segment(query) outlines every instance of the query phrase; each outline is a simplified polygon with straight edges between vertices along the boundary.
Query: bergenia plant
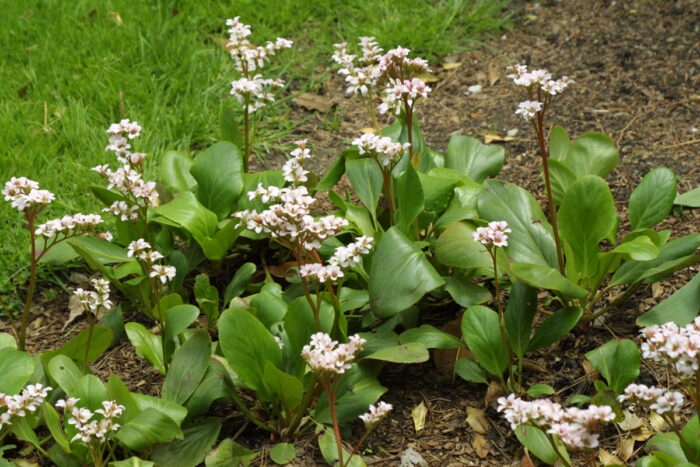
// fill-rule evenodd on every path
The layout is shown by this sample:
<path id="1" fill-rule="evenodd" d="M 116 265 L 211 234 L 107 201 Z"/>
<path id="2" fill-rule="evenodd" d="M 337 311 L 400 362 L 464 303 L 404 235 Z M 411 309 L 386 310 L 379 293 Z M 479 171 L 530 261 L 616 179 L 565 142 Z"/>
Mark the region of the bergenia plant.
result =
<path id="1" fill-rule="evenodd" d="M 89 329 L 82 366 L 82 374 L 86 375 L 88 359 L 94 330 L 94 328 L 102 311 L 109 310 L 114 306 L 110 298 L 110 289 L 109 282 L 103 279 L 100 278 L 91 280 L 94 290 L 85 290 L 77 287 L 73 293 L 77 298 L 82 306 L 87 316 Z"/>
<path id="2" fill-rule="evenodd" d="M 51 387 L 46 387 L 39 383 L 32 385 L 28 385 L 22 389 L 21 393 L 16 395 L 8 395 L 0 393 L 0 447 L 5 438 L 19 422 L 28 415 L 36 412 L 52 389 Z"/>
<path id="3" fill-rule="evenodd" d="M 292 47 L 292 41 L 282 38 L 277 38 L 274 43 L 269 41 L 263 46 L 256 46 L 247 39 L 251 34 L 251 27 L 240 22 L 238 17 L 225 21 L 228 27 L 229 37 L 226 47 L 235 63 L 236 70 L 240 73 L 241 77 L 233 82 L 230 94 L 234 96 L 243 107 L 244 115 L 244 172 L 248 170 L 250 161 L 251 149 L 256 133 L 261 111 L 268 103 L 274 101 L 273 89 L 280 89 L 285 86 L 281 79 L 265 79 L 259 72 L 271 56 L 275 55 L 278 50 Z"/>

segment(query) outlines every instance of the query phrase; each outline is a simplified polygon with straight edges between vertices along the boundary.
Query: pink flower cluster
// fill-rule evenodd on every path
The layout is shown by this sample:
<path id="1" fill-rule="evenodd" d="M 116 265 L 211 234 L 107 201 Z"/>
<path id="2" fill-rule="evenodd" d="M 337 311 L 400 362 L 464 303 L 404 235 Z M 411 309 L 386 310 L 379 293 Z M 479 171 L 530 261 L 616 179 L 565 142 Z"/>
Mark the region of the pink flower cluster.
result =
<path id="1" fill-rule="evenodd" d="M 174 266 L 155 264 L 157 261 L 163 258 L 162 254 L 156 250 L 151 249 L 151 245 L 143 237 L 131 242 L 127 247 L 127 257 L 137 257 L 144 265 L 150 277 L 158 279 L 164 284 L 168 281 L 171 281 L 176 275 L 177 271 Z"/>
<path id="2" fill-rule="evenodd" d="M 91 280 L 94 290 L 92 291 L 88 291 L 77 287 L 73 293 L 79 300 L 85 310 L 94 314 L 97 314 L 98 310 L 102 307 L 108 310 L 112 308 L 113 304 L 109 297 L 110 293 L 110 289 L 109 282 L 103 279 L 100 278 Z"/>
<path id="3" fill-rule="evenodd" d="M 357 354 L 362 350 L 366 340 L 357 335 L 349 336 L 349 343 L 341 344 L 334 340 L 327 334 L 319 332 L 312 335 L 309 344 L 304 346 L 301 353 L 303 358 L 309 365 L 313 371 L 323 375 L 336 374 L 343 374 L 351 368 Z"/>
<path id="4" fill-rule="evenodd" d="M 641 384 L 630 384 L 625 389 L 624 393 L 617 398 L 621 402 L 628 401 L 628 404 L 633 406 L 636 403 L 646 406 L 651 410 L 659 414 L 672 413 L 678 412 L 684 403 L 684 399 L 683 394 L 677 391 L 668 391 L 663 388 L 657 387 L 651 387 Z"/>
<path id="5" fill-rule="evenodd" d="M 328 260 L 328 264 L 324 265 L 320 263 L 310 263 L 302 265 L 299 272 L 302 277 L 308 277 L 313 278 L 322 283 L 336 281 L 344 276 L 344 270 L 354 267 L 361 262 L 361 257 L 369 252 L 371 248 L 373 239 L 372 237 L 361 236 L 357 238 L 355 242 L 348 245 L 336 248 L 333 256 Z"/>
<path id="6" fill-rule="evenodd" d="M 347 49 L 347 43 L 342 43 L 334 44 L 335 51 L 331 58 L 341 66 L 338 74 L 346 76 L 345 80 L 348 84 L 346 92 L 349 94 L 361 94 L 363 97 L 369 95 L 373 90 L 381 76 L 381 71 L 379 65 L 382 50 L 378 45 L 374 37 L 365 36 L 360 38 L 359 45 L 363 54 L 359 59 L 359 65 L 356 65 L 357 56 L 348 54 Z"/>
<path id="7" fill-rule="evenodd" d="M 512 394 L 506 398 L 502 397 L 498 399 L 498 412 L 502 412 L 513 430 L 522 425 L 530 425 L 535 426 L 552 435 L 557 435 L 565 445 L 575 448 L 596 448 L 598 444 L 598 431 L 602 423 L 613 421 L 615 417 L 611 407 L 590 405 L 587 409 L 581 409 L 574 407 L 564 408 L 559 404 L 547 399 L 540 399 L 532 401 L 525 401 Z"/>
<path id="8" fill-rule="evenodd" d="M 393 141 L 390 137 L 382 136 L 375 134 L 364 134 L 359 138 L 353 140 L 351 144 L 358 148 L 360 154 L 367 154 L 379 162 L 382 167 L 389 167 L 394 165 L 398 162 L 409 147 L 411 143 L 401 143 Z"/>
<path id="9" fill-rule="evenodd" d="M 19 395 L 7 395 L 0 393 L 0 430 L 2 430 L 4 426 L 13 424 L 16 420 L 12 420 L 18 417 L 25 417 L 28 412 L 35 412 L 42 403 L 52 389 L 51 387 L 45 387 L 38 382 L 36 385 L 29 385 L 25 387 Z"/>
<path id="10" fill-rule="evenodd" d="M 680 327 L 671 321 L 660 326 L 656 325 L 645 328 L 640 331 L 645 340 L 641 345 L 642 356 L 654 361 L 672 365 L 683 380 L 690 380 L 699 372 L 700 334 L 700 317 L 696 317 L 694 321 L 684 327 Z"/>
<path id="11" fill-rule="evenodd" d="M 265 79 L 259 74 L 255 74 L 255 71 L 263 67 L 270 57 L 275 55 L 278 50 L 292 47 L 292 41 L 282 38 L 277 38 L 275 42 L 268 41 L 265 46 L 258 46 L 251 44 L 247 37 L 251 34 L 250 26 L 239 22 L 239 16 L 235 18 L 226 20 L 226 24 L 229 28 L 229 40 L 226 46 L 235 62 L 236 69 L 243 75 L 240 79 L 232 82 L 232 87 L 230 94 L 234 95 L 241 104 L 248 104 L 248 112 L 253 113 L 266 105 L 265 103 L 274 101 L 274 94 L 268 90 L 272 88 L 280 88 L 284 86 L 283 81 L 275 79 Z"/>
<path id="12" fill-rule="evenodd" d="M 566 76 L 554 81 L 551 75 L 548 71 L 541 69 L 532 71 L 528 71 L 527 66 L 517 64 L 507 68 L 514 73 L 508 75 L 508 78 L 512 79 L 515 84 L 525 90 L 530 99 L 520 103 L 515 113 L 521 116 L 526 120 L 531 120 L 535 118 L 539 112 L 543 112 L 549 102 L 556 96 L 562 94 L 569 84 L 575 82 Z"/>
<path id="13" fill-rule="evenodd" d="M 308 181 L 308 177 L 309 171 L 304 169 L 304 162 L 311 158 L 310 150 L 306 146 L 308 142 L 307 140 L 299 140 L 294 142 L 298 147 L 289 153 L 293 156 L 284 165 L 282 169 L 283 175 L 286 181 L 290 182 L 294 185 L 299 185 Z"/>
<path id="14" fill-rule="evenodd" d="M 62 399 L 56 402 L 55 406 L 63 409 L 64 413 L 70 412 L 71 416 L 67 423 L 74 426 L 78 431 L 70 442 L 80 440 L 84 443 L 90 443 L 94 441 L 101 443 L 107 440 L 109 432 L 115 432 L 122 426 L 115 422 L 116 418 L 120 417 L 125 409 L 123 405 L 117 404 L 116 401 L 102 401 L 103 409 L 97 409 L 94 413 L 88 409 L 77 407 L 78 398 L 70 398 L 66 400 Z M 102 417 L 92 419 L 97 413 Z"/>
<path id="15" fill-rule="evenodd" d="M 382 103 L 378 106 L 378 110 L 381 115 L 390 111 L 398 115 L 405 104 L 412 108 L 420 96 L 426 98 L 432 89 L 421 80 L 417 78 L 405 79 L 400 79 L 390 78 L 384 89 L 384 95 Z"/>
<path id="16" fill-rule="evenodd" d="M 54 194 L 46 190 L 40 190 L 38 182 L 29 179 L 25 177 L 12 177 L 9 181 L 5 183 L 5 187 L 1 192 L 4 196 L 5 201 L 11 201 L 11 207 L 20 211 L 29 210 L 36 208 L 42 209 L 47 205 L 52 202 L 55 198 Z"/>
<path id="17" fill-rule="evenodd" d="M 359 416 L 359 417 L 364 423 L 367 428 L 369 428 L 375 425 L 380 422 L 383 418 L 387 416 L 389 412 L 393 409 L 393 406 L 381 400 L 376 406 L 374 405 L 369 405 L 369 412 Z"/>
<path id="18" fill-rule="evenodd" d="M 84 231 L 90 231 L 103 222 L 102 217 L 98 214 L 90 214 L 86 215 L 79 213 L 72 215 L 67 215 L 60 218 L 50 220 L 38 226 L 35 230 L 35 235 L 41 235 L 47 238 L 54 238 L 61 234 L 68 236 L 77 230 Z"/>
<path id="19" fill-rule="evenodd" d="M 507 227 L 507 221 L 491 221 L 487 227 L 478 227 L 476 231 L 472 233 L 472 236 L 475 241 L 487 246 L 503 247 L 508 246 L 506 233 L 511 232 L 511 229 Z"/>

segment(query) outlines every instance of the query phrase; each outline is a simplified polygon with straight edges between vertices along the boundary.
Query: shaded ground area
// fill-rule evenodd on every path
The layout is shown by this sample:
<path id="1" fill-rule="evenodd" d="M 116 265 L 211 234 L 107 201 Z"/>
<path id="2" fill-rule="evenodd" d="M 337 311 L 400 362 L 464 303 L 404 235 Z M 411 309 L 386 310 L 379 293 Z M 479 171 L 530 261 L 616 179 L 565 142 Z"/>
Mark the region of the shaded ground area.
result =
<path id="1" fill-rule="evenodd" d="M 569 0 L 538 4 L 515 0 L 509 8 L 519 20 L 516 28 L 501 38 L 493 38 L 479 52 L 467 52 L 446 58 L 444 62 L 461 64 L 446 71 L 441 64 L 431 64 L 439 81 L 431 84 L 434 94 L 420 105 L 419 114 L 427 145 L 442 153 L 453 134 L 505 136 L 508 130 L 519 130 L 513 140 L 498 142 L 506 148 L 506 161 L 501 177 L 539 193 L 539 164 L 532 130 L 513 111 L 523 98 L 505 77 L 504 67 L 517 63 L 550 70 L 557 77 L 569 74 L 576 82 L 554 106 L 555 122 L 565 127 L 573 138 L 589 130 L 608 134 L 619 144 L 620 164 L 611 176 L 611 186 L 626 229 L 625 208 L 631 190 L 652 167 L 669 166 L 679 177 L 679 191 L 686 192 L 700 183 L 700 138 L 700 82 L 700 3 L 691 1 L 676 2 Z M 389 389 L 384 399 L 396 408 L 365 444 L 367 463 L 379 466 L 398 465 L 401 453 L 410 445 L 431 465 L 453 466 L 466 465 L 503 466 L 521 458 L 523 452 L 487 399 L 486 387 L 452 380 L 439 371 L 432 361 L 421 365 L 387 367 L 379 378 Z M 583 354 L 614 337 L 636 338 L 635 318 L 688 282 L 695 271 L 688 268 L 661 282 L 661 288 L 644 287 L 608 317 L 603 325 L 580 335 L 573 334 L 533 358 L 532 370 L 525 375 L 529 383 L 549 383 L 557 389 L 562 400 L 575 393 L 592 393 L 592 380 L 582 368 Z M 316 153 L 325 166 L 371 123 L 356 100 L 346 98 L 342 80 L 335 75 L 327 84 L 326 97 L 339 103 L 333 114 L 308 114 L 300 108 L 296 113 L 308 117 L 297 132 L 317 146 Z M 155 394 L 162 380 L 146 362 L 136 357 L 125 339 L 93 368 L 101 376 L 116 372 L 136 390 Z M 73 334 L 61 328 L 67 314 L 67 297 L 44 302 L 43 321 L 33 323 L 31 340 L 51 347 Z M 672 238 L 700 229 L 699 212 L 687 211 L 664 222 L 660 227 L 670 229 Z M 313 435 L 297 444 L 297 465 L 321 465 Z M 238 435 L 237 441 L 256 449 L 265 444 L 265 436 L 239 424 L 225 431 L 228 436 Z M 467 406 L 484 410 L 489 426 L 481 436 L 467 424 Z M 415 433 L 410 411 L 422 402 L 428 409 L 425 428 Z M 457 310 L 443 310 L 424 319 L 438 326 L 456 317 Z M 603 445 L 615 449 L 615 430 L 602 434 Z M 472 94 L 466 90 L 477 83 L 483 89 Z M 280 166 L 284 160 L 281 155 L 269 165 Z M 656 376 L 647 373 L 642 377 L 652 384 Z"/>

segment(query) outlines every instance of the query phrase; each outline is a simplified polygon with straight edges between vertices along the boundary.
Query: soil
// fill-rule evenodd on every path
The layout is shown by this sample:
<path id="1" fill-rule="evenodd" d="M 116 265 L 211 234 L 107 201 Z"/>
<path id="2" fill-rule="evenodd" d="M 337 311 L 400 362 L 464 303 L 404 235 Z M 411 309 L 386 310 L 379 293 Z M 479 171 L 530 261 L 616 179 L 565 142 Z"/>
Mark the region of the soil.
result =
<path id="1" fill-rule="evenodd" d="M 699 185 L 700 111 L 700 5 L 697 1 L 575 0 L 537 3 L 513 0 L 507 10 L 514 15 L 516 26 L 501 37 L 486 38 L 479 50 L 455 54 L 432 66 L 436 81 L 430 98 L 420 103 L 418 113 L 427 145 L 443 154 L 452 135 L 461 134 L 484 138 L 485 134 L 504 137 L 509 130 L 519 130 L 512 140 L 498 141 L 506 149 L 506 162 L 499 177 L 523 186 L 533 193 L 540 193 L 539 161 L 533 131 L 514 111 L 523 97 L 505 76 L 505 67 L 517 63 L 548 69 L 556 77 L 567 74 L 576 81 L 554 105 L 555 122 L 568 130 L 572 139 L 591 130 L 611 135 L 619 147 L 620 163 L 608 179 L 626 227 L 625 207 L 632 189 L 651 168 L 669 166 L 679 177 L 679 193 Z M 383 399 L 396 407 L 365 443 L 363 452 L 369 465 L 398 466 L 402 452 L 412 446 L 429 465 L 456 466 L 468 465 L 501 466 L 523 461 L 523 450 L 494 408 L 495 392 L 483 386 L 452 379 L 440 371 L 432 360 L 423 364 L 386 367 L 379 380 L 389 389 Z M 576 393 L 592 394 L 595 375 L 585 372 L 583 354 L 616 336 L 636 339 L 635 318 L 691 280 L 696 270 L 690 267 L 667 278 L 656 287 L 644 287 L 606 317 L 605 322 L 584 332 L 574 333 L 545 351 L 532 356 L 531 370 L 525 374 L 526 384 L 547 383 L 556 388 L 561 401 Z M 297 108 L 301 123 L 295 132 L 314 144 L 320 172 L 371 122 L 357 101 L 346 96 L 341 77 L 333 76 L 326 84 L 323 95 L 338 105 L 325 115 Z M 133 390 L 157 395 L 163 377 L 136 355 L 125 337 L 91 368 L 100 378 L 116 372 Z M 39 306 L 30 330 L 29 342 L 36 343 L 32 351 L 44 351 L 66 341 L 86 325 L 81 319 L 63 329 L 68 316 L 68 296 L 39 299 Z M 672 238 L 700 230 L 700 212 L 688 209 L 670 217 L 659 227 L 671 230 Z M 237 441 L 255 450 L 270 443 L 264 434 L 238 424 L 225 430 L 228 437 L 237 434 Z M 313 434 L 297 443 L 296 465 L 323 465 Z M 484 410 L 487 423 L 481 435 L 466 421 L 468 407 Z M 410 412 L 422 402 L 428 410 L 424 428 L 416 433 Z M 617 438 L 615 431 L 602 433 L 602 446 L 613 452 Z M 280 167 L 286 157 L 281 153 L 268 160 L 269 166 Z M 433 318 L 446 322 L 457 317 L 453 311 Z M 651 384 L 657 376 L 651 370 L 641 377 Z M 468 93 L 469 86 L 481 84 L 481 92 Z M 265 455 L 255 462 L 272 464 Z M 459 63 L 457 67 L 445 69 L 444 63 Z M 634 447 L 641 452 L 642 442 Z"/>

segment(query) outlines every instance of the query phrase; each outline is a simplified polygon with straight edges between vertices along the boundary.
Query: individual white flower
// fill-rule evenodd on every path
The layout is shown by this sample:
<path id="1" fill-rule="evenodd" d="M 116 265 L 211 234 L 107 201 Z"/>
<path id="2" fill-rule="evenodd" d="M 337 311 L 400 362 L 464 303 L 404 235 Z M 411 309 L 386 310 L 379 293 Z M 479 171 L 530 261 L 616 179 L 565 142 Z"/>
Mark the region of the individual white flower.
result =
<path id="1" fill-rule="evenodd" d="M 526 120 L 530 120 L 534 118 L 538 112 L 542 110 L 543 106 L 542 102 L 534 101 L 524 101 L 519 104 L 518 108 L 515 112 L 516 115 L 520 115 Z"/>
<path id="2" fill-rule="evenodd" d="M 127 256 L 130 257 L 134 256 L 134 254 L 142 250 L 150 249 L 151 245 L 143 238 L 138 239 L 130 243 L 127 248 Z"/>
<path id="3" fill-rule="evenodd" d="M 359 416 L 359 417 L 364 423 L 367 428 L 377 424 L 379 422 L 393 409 L 392 405 L 387 403 L 381 400 L 377 405 L 369 405 L 369 412 Z"/>
<path id="4" fill-rule="evenodd" d="M 153 265 L 150 272 L 150 277 L 156 278 L 160 280 L 163 284 L 167 282 L 172 280 L 176 274 L 176 268 L 173 266 Z"/>

